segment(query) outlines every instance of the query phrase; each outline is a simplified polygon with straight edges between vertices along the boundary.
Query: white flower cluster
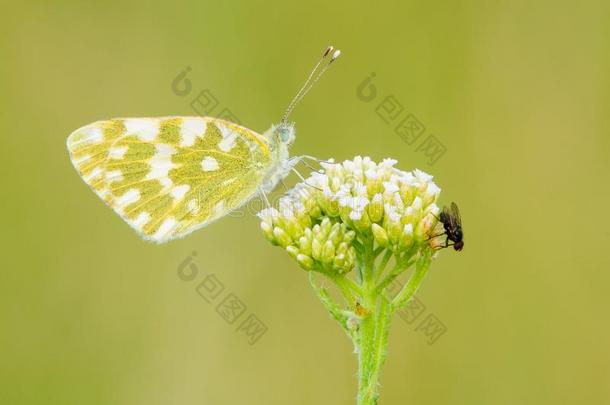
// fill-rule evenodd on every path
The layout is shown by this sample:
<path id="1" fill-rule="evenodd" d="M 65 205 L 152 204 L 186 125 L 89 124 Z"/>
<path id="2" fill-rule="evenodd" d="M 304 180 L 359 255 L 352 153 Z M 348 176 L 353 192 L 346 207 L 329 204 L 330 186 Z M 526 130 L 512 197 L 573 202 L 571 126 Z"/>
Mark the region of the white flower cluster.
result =
<path id="1" fill-rule="evenodd" d="M 369 158 L 356 156 L 352 161 L 347 160 L 340 164 L 322 163 L 323 170 L 312 173 L 305 183 L 299 183 L 285 196 L 281 199 L 278 209 L 268 208 L 259 213 L 262 231 L 272 243 L 282 246 L 306 269 L 346 272 L 353 268 L 357 251 L 353 241 L 373 237 L 377 244 L 398 253 L 414 247 L 422 247 L 430 244 L 429 238 L 435 231 L 440 210 L 436 203 L 440 190 L 432 180 L 432 176 L 421 171 L 406 172 L 395 168 L 396 160 L 386 159 L 378 164 Z"/>

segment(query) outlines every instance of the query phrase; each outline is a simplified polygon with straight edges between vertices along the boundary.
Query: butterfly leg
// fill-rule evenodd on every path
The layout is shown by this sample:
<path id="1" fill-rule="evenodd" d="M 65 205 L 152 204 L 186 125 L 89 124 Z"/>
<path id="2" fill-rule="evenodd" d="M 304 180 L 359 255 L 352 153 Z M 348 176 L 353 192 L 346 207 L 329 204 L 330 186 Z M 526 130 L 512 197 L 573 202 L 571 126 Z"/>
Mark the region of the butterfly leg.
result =
<path id="1" fill-rule="evenodd" d="M 299 156 L 299 159 L 306 159 L 314 161 L 319 164 L 321 163 L 334 164 L 336 163 L 333 159 L 329 160 L 322 160 L 313 156 L 309 155 L 303 155 Z"/>
<path id="2" fill-rule="evenodd" d="M 306 179 L 299 173 L 297 169 L 293 167 L 291 170 L 293 171 L 302 182 L 306 183 Z"/>
<path id="3" fill-rule="evenodd" d="M 259 194 L 265 203 L 267 208 L 271 208 L 271 205 L 269 201 L 265 192 L 260 188 L 258 190 Z"/>
<path id="4" fill-rule="evenodd" d="M 313 171 L 317 171 L 318 169 L 315 168 L 311 165 L 305 160 L 301 160 L 302 163 L 308 168 Z"/>
<path id="5" fill-rule="evenodd" d="M 283 179 L 280 179 L 280 183 L 281 183 L 284 189 L 284 192 L 287 192 L 289 189 L 285 182 L 284 183 Z"/>
<path id="6" fill-rule="evenodd" d="M 315 159 L 315 158 L 307 156 L 308 155 L 302 155 L 300 156 L 295 156 L 290 158 L 288 162 L 288 166 L 292 169 L 298 165 L 299 163 L 303 163 L 306 166 L 311 170 L 314 171 L 318 171 L 314 167 L 309 164 L 308 164 L 306 159 Z"/>
<path id="7" fill-rule="evenodd" d="M 313 161 L 320 165 L 323 163 L 330 164 L 335 164 L 334 160 L 321 160 L 313 156 L 307 155 L 301 155 L 299 156 L 295 156 L 289 159 L 289 167 L 293 167 L 297 165 L 297 164 L 301 162 L 311 170 L 316 171 L 318 170 L 306 161 Z"/>
<path id="8" fill-rule="evenodd" d="M 324 191 L 323 190 L 319 188 L 308 183 L 306 179 L 293 167 L 291 170 L 295 173 L 304 184 L 317 190 L 322 191 Z"/>

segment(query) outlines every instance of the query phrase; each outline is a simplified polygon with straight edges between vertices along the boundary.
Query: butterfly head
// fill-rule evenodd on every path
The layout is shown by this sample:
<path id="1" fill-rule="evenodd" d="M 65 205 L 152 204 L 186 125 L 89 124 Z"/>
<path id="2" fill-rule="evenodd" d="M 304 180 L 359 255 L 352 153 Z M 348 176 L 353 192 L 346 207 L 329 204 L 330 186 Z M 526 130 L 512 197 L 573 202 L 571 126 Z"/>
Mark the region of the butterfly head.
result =
<path id="1" fill-rule="evenodd" d="M 295 139 L 295 130 L 294 123 L 286 122 L 282 122 L 272 127 L 272 131 L 277 140 L 283 144 L 289 145 L 293 143 Z"/>

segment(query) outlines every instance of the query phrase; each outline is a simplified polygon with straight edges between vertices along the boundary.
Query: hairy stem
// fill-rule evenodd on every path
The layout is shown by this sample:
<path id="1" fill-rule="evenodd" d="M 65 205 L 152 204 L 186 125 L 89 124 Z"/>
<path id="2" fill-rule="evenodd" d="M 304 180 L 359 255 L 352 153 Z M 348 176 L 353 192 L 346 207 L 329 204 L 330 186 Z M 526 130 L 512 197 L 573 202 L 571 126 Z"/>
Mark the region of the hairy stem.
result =
<path id="1" fill-rule="evenodd" d="M 316 286 L 313 279 L 313 273 L 310 273 L 310 280 L 321 301 L 334 319 L 339 323 L 353 341 L 358 357 L 358 405 L 377 405 L 379 396 L 379 379 L 387 354 L 389 328 L 393 313 L 408 303 L 421 285 L 430 265 L 432 251 L 416 252 L 397 259 L 396 266 L 379 282 L 391 256 L 389 251 L 385 253 L 378 266 L 375 266 L 376 256 L 380 254 L 379 248 L 375 249 L 373 239 L 362 240 L 362 248 L 356 259 L 357 276 L 355 281 L 344 275 L 334 275 L 322 272 L 327 277 L 336 285 L 346 301 L 348 308 L 344 311 L 335 303 L 324 288 Z M 388 297 L 385 287 L 398 275 L 410 267 L 415 262 L 415 270 L 400 292 L 392 299 Z"/>
<path id="2" fill-rule="evenodd" d="M 415 270 L 408 281 L 394 299 L 392 303 L 392 311 L 403 308 L 411 299 L 418 290 L 422 283 L 424 278 L 428 271 L 431 260 L 431 252 L 429 251 L 423 254 L 416 262 Z"/>
<path id="3" fill-rule="evenodd" d="M 391 305 L 383 294 L 379 294 L 376 285 L 377 274 L 386 264 L 389 256 L 382 261 L 380 267 L 374 268 L 374 255 L 370 254 L 362 258 L 365 274 L 369 277 L 364 277 L 361 287 L 363 292 L 361 304 L 364 310 L 361 323 L 358 332 L 356 345 L 358 352 L 359 369 L 358 378 L 358 405 L 370 405 L 377 404 L 380 371 L 385 361 L 387 350 L 387 339 L 391 315 Z M 373 252 L 372 241 L 367 252 Z"/>
<path id="4" fill-rule="evenodd" d="M 377 296 L 375 301 L 377 305 L 376 311 L 370 314 L 363 320 L 360 331 L 359 337 L 358 358 L 359 362 L 358 389 L 358 405 L 373 405 L 377 404 L 379 393 L 379 378 L 381 369 L 385 361 L 387 353 L 388 334 L 391 316 L 391 307 L 387 299 L 382 296 Z"/>

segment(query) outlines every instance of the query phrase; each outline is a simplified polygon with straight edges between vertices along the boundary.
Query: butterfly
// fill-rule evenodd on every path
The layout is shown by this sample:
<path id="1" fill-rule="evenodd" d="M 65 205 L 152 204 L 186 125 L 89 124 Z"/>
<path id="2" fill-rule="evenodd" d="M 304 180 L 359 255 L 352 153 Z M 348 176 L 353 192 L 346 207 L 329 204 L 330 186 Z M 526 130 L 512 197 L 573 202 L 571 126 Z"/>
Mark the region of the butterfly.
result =
<path id="1" fill-rule="evenodd" d="M 80 176 L 100 198 L 118 214 L 146 240 L 162 243 L 185 236 L 228 214 L 258 195 L 266 197 L 300 160 L 309 156 L 290 157 L 288 150 L 295 138 L 294 124 L 288 121 L 289 114 L 340 53 L 331 46 L 326 49 L 301 88 L 289 105 L 280 122 L 261 134 L 240 125 L 219 118 L 196 116 L 173 116 L 150 118 L 119 118 L 94 122 L 72 132 L 67 139 L 67 147 L 71 161 Z"/>

